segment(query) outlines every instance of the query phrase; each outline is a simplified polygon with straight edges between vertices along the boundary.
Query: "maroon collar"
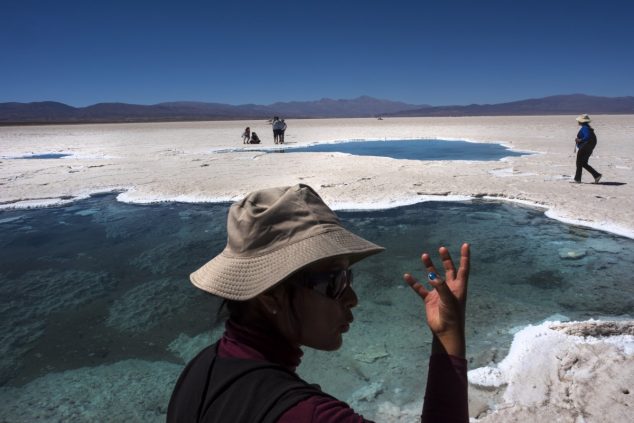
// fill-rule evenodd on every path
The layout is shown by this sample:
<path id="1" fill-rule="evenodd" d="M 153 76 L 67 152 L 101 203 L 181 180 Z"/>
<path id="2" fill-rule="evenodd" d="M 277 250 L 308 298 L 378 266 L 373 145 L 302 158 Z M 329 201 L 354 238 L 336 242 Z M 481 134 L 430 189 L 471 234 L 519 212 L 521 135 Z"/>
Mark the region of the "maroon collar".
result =
<path id="1" fill-rule="evenodd" d="M 257 328 L 245 325 L 241 325 L 231 320 L 227 320 L 225 327 L 225 332 L 222 337 L 218 348 L 218 353 L 220 357 L 229 358 L 236 358 L 270 362 L 281 365 L 292 371 L 300 364 L 303 353 L 300 348 L 291 344 L 273 328 Z"/>

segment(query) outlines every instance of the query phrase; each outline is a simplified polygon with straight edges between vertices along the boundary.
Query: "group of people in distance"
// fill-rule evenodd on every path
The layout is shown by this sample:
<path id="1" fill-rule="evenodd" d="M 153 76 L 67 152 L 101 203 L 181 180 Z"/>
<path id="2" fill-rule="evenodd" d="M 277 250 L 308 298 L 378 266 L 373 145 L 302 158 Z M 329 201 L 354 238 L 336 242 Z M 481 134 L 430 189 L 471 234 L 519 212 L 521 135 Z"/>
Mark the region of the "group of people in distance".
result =
<path id="1" fill-rule="evenodd" d="M 274 140 L 275 144 L 284 144 L 284 134 L 287 127 L 286 123 L 285 123 L 284 119 L 280 119 L 276 115 L 273 120 L 272 125 Z"/>
<path id="2" fill-rule="evenodd" d="M 284 119 L 279 119 L 279 116 L 274 116 L 272 123 L 273 135 L 275 144 L 284 144 L 284 136 L 287 126 Z M 243 144 L 260 144 L 261 142 L 256 132 L 251 132 L 250 127 L 246 127 L 246 128 L 242 135 Z"/>
<path id="3" fill-rule="evenodd" d="M 577 154 L 576 163 L 576 170 L 573 182 L 580 183 L 581 179 L 582 170 L 585 169 L 590 173 L 594 179 L 595 183 L 599 183 L 602 175 L 589 165 L 588 161 L 597 143 L 597 138 L 593 130 L 590 126 L 591 118 L 586 114 L 577 117 L 577 121 L 581 127 L 575 139 L 575 150 Z M 272 121 L 273 136 L 275 144 L 284 144 L 284 134 L 287 127 L 285 120 L 275 116 Z M 261 141 L 255 132 L 251 132 L 250 127 L 246 127 L 242 135 L 243 144 L 260 144 Z"/>
<path id="4" fill-rule="evenodd" d="M 260 144 L 261 141 L 256 133 L 257 132 L 251 132 L 250 127 L 246 127 L 246 128 L 242 135 L 243 143 L 244 144 Z"/>

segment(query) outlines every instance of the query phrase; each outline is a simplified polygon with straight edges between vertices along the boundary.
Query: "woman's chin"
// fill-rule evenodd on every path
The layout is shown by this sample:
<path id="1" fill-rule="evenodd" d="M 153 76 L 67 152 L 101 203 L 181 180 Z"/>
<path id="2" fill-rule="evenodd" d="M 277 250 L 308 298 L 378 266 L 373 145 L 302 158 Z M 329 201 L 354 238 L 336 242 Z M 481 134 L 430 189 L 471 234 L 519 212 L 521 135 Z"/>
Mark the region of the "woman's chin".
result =
<path id="1" fill-rule="evenodd" d="M 343 343 L 343 339 L 342 334 L 338 334 L 336 342 L 333 344 L 333 348 L 329 351 L 334 351 L 340 349 Z"/>
<path id="2" fill-rule="evenodd" d="M 343 339 L 341 334 L 338 334 L 335 339 L 328 343 L 324 344 L 320 346 L 319 350 L 328 351 L 335 351 L 341 348 L 341 347 L 343 343 Z"/>
<path id="3" fill-rule="evenodd" d="M 340 329 L 335 332 L 331 332 L 328 336 L 321 337 L 320 339 L 304 339 L 298 343 L 304 346 L 318 350 L 325 351 L 335 351 L 341 348 L 343 341 L 343 333 Z"/>

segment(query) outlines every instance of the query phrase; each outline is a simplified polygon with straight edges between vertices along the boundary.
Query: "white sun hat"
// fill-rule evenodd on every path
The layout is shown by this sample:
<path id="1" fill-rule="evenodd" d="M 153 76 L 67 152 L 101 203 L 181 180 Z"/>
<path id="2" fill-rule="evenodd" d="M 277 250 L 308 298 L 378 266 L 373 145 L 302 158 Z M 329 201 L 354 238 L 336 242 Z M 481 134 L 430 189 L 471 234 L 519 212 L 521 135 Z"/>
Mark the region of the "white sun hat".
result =
<path id="1" fill-rule="evenodd" d="M 579 116 L 575 119 L 580 123 L 587 123 L 591 122 L 591 120 L 587 113 Z"/>
<path id="2" fill-rule="evenodd" d="M 227 245 L 222 252 L 190 275 L 190 280 L 196 287 L 220 297 L 232 300 L 248 300 L 269 289 L 304 267 L 327 258 L 346 256 L 351 264 L 373 254 L 381 252 L 383 248 L 352 233 L 343 227 L 337 216 L 311 187 L 301 184 L 290 187 L 271 188 L 253 192 L 230 207 L 227 220 Z"/>

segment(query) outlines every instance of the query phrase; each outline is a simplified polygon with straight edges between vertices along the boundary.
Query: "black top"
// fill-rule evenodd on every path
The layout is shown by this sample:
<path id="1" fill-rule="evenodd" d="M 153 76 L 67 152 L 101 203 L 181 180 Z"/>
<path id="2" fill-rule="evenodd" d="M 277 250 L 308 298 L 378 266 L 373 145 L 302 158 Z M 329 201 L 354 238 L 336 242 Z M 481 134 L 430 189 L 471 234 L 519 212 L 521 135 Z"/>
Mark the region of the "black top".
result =
<path id="1" fill-rule="evenodd" d="M 200 352 L 184 369 L 177 382 L 168 406 L 167 423 L 258 422 L 274 423 L 288 409 L 302 400 L 315 395 L 329 396 L 321 391 L 318 386 L 310 384 L 300 378 L 293 372 L 281 366 L 271 363 L 249 360 L 217 357 L 217 343 Z"/>

